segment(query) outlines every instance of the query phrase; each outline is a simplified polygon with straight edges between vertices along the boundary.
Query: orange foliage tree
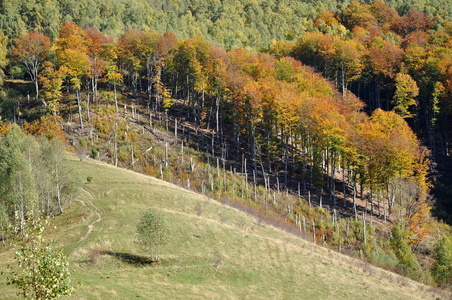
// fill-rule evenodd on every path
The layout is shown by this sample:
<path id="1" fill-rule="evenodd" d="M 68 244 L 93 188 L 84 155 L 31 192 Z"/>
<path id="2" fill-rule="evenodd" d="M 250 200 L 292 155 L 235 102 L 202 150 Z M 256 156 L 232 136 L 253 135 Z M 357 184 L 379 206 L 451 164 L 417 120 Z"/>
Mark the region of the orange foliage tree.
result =
<path id="1" fill-rule="evenodd" d="M 48 53 L 51 47 L 51 42 L 49 37 L 39 32 L 32 31 L 26 34 L 17 40 L 16 41 L 16 47 L 13 51 L 13 56 L 17 59 L 22 62 L 30 76 L 32 80 L 35 85 L 36 93 L 36 101 L 38 101 L 39 94 L 38 77 L 38 70 L 41 64 L 44 60 Z M 43 100 L 44 105 L 47 106 L 46 102 Z"/>
<path id="2" fill-rule="evenodd" d="M 81 99 L 80 93 L 82 82 L 82 77 L 85 76 L 90 68 L 90 63 L 88 57 L 88 48 L 89 44 L 85 38 L 86 32 L 79 27 L 74 23 L 64 22 L 61 26 L 59 37 L 54 43 L 54 47 L 56 52 L 59 63 L 65 67 L 72 86 L 75 90 L 76 94 L 79 111 L 80 125 L 83 130 Z"/>
<path id="3" fill-rule="evenodd" d="M 44 89 L 44 94 L 47 101 L 49 110 L 53 112 L 56 117 L 57 106 L 62 95 L 61 91 L 64 79 L 66 75 L 66 67 L 62 66 L 58 69 L 56 69 L 52 62 L 47 61 L 43 63 L 43 69 L 41 73 L 38 77 L 40 82 Z"/>

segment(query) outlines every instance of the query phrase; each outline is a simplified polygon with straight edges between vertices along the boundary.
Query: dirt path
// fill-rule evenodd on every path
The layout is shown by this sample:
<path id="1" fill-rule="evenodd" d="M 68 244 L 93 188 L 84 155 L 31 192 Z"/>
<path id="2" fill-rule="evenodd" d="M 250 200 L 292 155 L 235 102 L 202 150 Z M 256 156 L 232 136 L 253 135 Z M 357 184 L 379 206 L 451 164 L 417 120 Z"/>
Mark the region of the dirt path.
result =
<path id="1" fill-rule="evenodd" d="M 91 205 L 94 209 L 94 211 L 98 218 L 89 225 L 88 226 L 88 231 L 85 236 L 84 236 L 79 240 L 81 241 L 85 241 L 94 229 L 94 225 L 102 220 L 102 217 L 99 212 L 97 207 L 94 205 L 92 201 L 88 200 L 86 202 Z M 84 189 L 82 190 L 87 193 L 93 200 L 94 198 L 90 192 Z M 80 200 L 78 200 L 82 205 L 88 207 L 85 202 L 86 201 Z"/>

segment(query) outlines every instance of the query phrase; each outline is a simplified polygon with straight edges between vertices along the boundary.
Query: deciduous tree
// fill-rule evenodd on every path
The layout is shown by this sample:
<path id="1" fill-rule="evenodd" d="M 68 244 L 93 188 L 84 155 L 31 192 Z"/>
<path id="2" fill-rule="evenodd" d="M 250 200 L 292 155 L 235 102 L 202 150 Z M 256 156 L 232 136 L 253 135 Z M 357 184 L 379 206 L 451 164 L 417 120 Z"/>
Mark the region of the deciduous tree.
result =
<path id="1" fill-rule="evenodd" d="M 16 47 L 13 51 L 13 55 L 18 61 L 22 62 L 35 85 L 36 93 L 36 101 L 38 101 L 39 94 L 38 77 L 38 71 L 41 64 L 48 55 L 49 51 L 51 47 L 51 42 L 49 37 L 39 32 L 33 31 L 21 37 L 20 39 L 16 40 Z M 46 102 L 43 100 L 44 105 L 47 106 Z"/>
<path id="2" fill-rule="evenodd" d="M 0 33 L 0 85 L 4 84 L 3 83 L 3 79 L 4 75 L 3 68 L 7 65 L 9 61 L 7 57 L 8 53 L 8 48 L 7 50 L 8 42 L 8 37 L 3 34 L 5 33 L 1 32 Z"/>
<path id="3" fill-rule="evenodd" d="M 449 285 L 452 281 L 452 243 L 451 238 L 447 236 L 442 236 L 436 243 L 434 249 L 434 255 L 436 260 L 432 267 L 431 271 L 434 279 L 438 284 L 442 286 Z"/>
<path id="4" fill-rule="evenodd" d="M 107 37 L 96 28 L 92 27 L 88 27 L 84 29 L 86 33 L 85 38 L 87 40 L 87 44 L 89 45 L 87 54 L 90 64 L 90 68 L 88 72 L 88 76 L 92 81 L 93 101 L 96 100 L 98 80 L 104 73 L 107 64 L 104 57 L 102 57 L 102 46 L 111 42 Z"/>
<path id="5" fill-rule="evenodd" d="M 79 111 L 79 115 L 81 128 L 83 128 L 81 101 L 80 91 L 82 83 L 82 77 L 87 74 L 87 73 L 90 68 L 90 64 L 87 53 L 88 53 L 88 44 L 85 38 L 86 33 L 78 26 L 74 23 L 64 22 L 61 27 L 59 38 L 55 41 L 54 45 L 59 63 L 65 66 L 72 86 L 76 92 Z"/>
<path id="6" fill-rule="evenodd" d="M 412 117 L 410 110 L 411 107 L 416 105 L 416 98 L 419 94 L 419 90 L 415 81 L 408 74 L 398 73 L 395 79 L 395 85 L 396 89 L 393 100 L 394 104 L 394 111 L 402 117 L 404 118 L 408 118 Z"/>
<path id="7" fill-rule="evenodd" d="M 39 81 L 44 89 L 45 100 L 46 99 L 48 103 L 49 110 L 53 112 L 56 117 L 57 108 L 62 95 L 61 91 L 64 80 L 66 76 L 67 70 L 64 65 L 57 69 L 51 62 L 47 61 L 43 63 L 43 68 L 42 72 L 38 76 Z"/>
<path id="8" fill-rule="evenodd" d="M 52 299 L 64 295 L 70 295 L 74 290 L 71 286 L 71 275 L 69 269 L 69 264 L 66 256 L 60 251 L 53 249 L 52 243 L 46 243 L 43 237 L 44 223 L 40 218 L 30 215 L 27 219 L 25 230 L 26 234 L 21 240 L 21 245 L 19 249 L 15 254 L 15 259 L 21 271 L 12 273 L 8 283 L 16 285 L 19 289 L 18 296 L 31 299 Z"/>
<path id="9" fill-rule="evenodd" d="M 160 252 L 162 247 L 167 241 L 169 232 L 168 231 L 168 223 L 166 219 L 160 212 L 150 209 L 143 213 L 138 222 L 136 226 L 136 230 L 138 239 L 138 243 L 144 248 L 150 251 L 151 256 L 152 260 L 158 262 L 160 259 Z"/>

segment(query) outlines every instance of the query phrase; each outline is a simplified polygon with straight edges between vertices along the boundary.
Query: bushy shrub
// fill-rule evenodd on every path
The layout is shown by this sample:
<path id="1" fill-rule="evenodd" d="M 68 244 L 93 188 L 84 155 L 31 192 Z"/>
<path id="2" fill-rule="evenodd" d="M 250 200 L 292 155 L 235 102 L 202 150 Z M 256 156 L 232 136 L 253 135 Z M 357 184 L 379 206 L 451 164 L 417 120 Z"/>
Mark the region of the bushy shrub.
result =
<path id="1" fill-rule="evenodd" d="M 386 268 L 391 270 L 395 270 L 398 262 L 398 260 L 394 253 L 389 253 L 385 251 L 381 248 L 378 248 L 374 250 L 376 251 L 371 251 L 370 256 L 370 260 L 374 262 L 376 264 L 380 266 L 384 266 Z"/>
<path id="2" fill-rule="evenodd" d="M 99 154 L 97 149 L 95 148 L 93 148 L 92 151 L 92 156 L 93 158 L 97 158 L 98 154 Z"/>
<path id="3" fill-rule="evenodd" d="M 19 65 L 14 65 L 16 66 L 11 67 L 8 71 L 11 79 L 24 79 L 24 76 L 26 72 L 24 68 Z"/>
<path id="4" fill-rule="evenodd" d="M 399 223 L 394 225 L 392 232 L 392 236 L 390 240 L 391 247 L 393 250 L 399 262 L 399 266 L 403 269 L 406 274 L 411 275 L 415 275 L 420 269 L 420 265 L 415 255 L 411 252 L 411 247 L 408 242 L 409 240 L 409 233 L 406 227 L 403 223 Z"/>
<path id="5" fill-rule="evenodd" d="M 80 139 L 79 140 L 79 145 L 84 148 L 88 147 L 87 146 L 87 143 L 86 139 L 82 138 Z"/>
<path id="6" fill-rule="evenodd" d="M 61 117 L 57 116 L 47 115 L 48 116 L 43 116 L 39 119 L 32 122 L 31 124 L 25 121 L 24 123 L 23 130 L 26 133 L 31 134 L 38 137 L 42 135 L 46 136 L 50 141 L 56 138 L 60 140 L 64 143 L 68 143 L 64 132 L 61 126 Z M 85 146 L 81 145 L 86 148 L 86 140 L 84 140 Z"/>
<path id="7" fill-rule="evenodd" d="M 450 238 L 444 235 L 435 245 L 434 250 L 434 256 L 436 260 L 431 269 L 432 275 L 435 282 L 442 286 L 446 285 L 450 285 L 452 282 L 452 242 Z"/>

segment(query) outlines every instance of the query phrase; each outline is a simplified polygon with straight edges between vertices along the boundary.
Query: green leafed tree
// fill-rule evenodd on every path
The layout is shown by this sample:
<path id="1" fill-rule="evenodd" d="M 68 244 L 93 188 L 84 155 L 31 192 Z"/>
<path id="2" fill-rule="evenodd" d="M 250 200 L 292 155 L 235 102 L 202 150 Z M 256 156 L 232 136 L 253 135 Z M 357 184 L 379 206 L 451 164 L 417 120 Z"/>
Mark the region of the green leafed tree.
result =
<path id="1" fill-rule="evenodd" d="M 51 191 L 46 191 L 54 195 L 54 201 L 59 213 L 62 214 L 65 208 L 78 193 L 81 185 L 80 179 L 74 176 L 74 171 L 67 163 L 65 156 L 65 146 L 59 139 L 55 139 L 50 143 L 46 138 L 41 138 L 40 140 L 42 160 L 46 166 L 46 172 L 50 180 Z"/>
<path id="2" fill-rule="evenodd" d="M 46 243 L 43 237 L 44 223 L 41 219 L 35 218 L 30 215 L 25 226 L 26 234 L 19 249 L 15 253 L 15 259 L 19 267 L 19 271 L 13 271 L 8 283 L 16 285 L 19 289 L 16 295 L 29 299 L 52 299 L 64 295 L 70 295 L 74 290 L 71 286 L 71 275 L 69 271 L 69 265 L 66 256 L 60 251 L 52 249 L 52 243 Z"/>
<path id="3" fill-rule="evenodd" d="M 390 240 L 390 244 L 403 270 L 409 275 L 417 275 L 416 273 L 421 269 L 418 261 L 416 257 L 412 252 L 411 248 L 408 242 L 409 240 L 409 234 L 407 229 L 404 224 L 395 224 L 392 231 L 392 236 Z"/>
<path id="4" fill-rule="evenodd" d="M 408 118 L 413 117 L 409 110 L 411 107 L 416 105 L 416 101 L 415 99 L 419 93 L 419 89 L 416 83 L 409 74 L 398 73 L 395 79 L 395 85 L 396 89 L 394 95 L 393 101 L 395 106 L 393 110 L 403 118 Z"/>
<path id="5" fill-rule="evenodd" d="M 434 251 L 434 255 L 436 260 L 432 267 L 431 271 L 434 279 L 439 285 L 443 286 L 452 283 L 452 242 L 450 237 L 444 236 L 435 244 Z"/>
<path id="6" fill-rule="evenodd" d="M 0 202 L 9 209 L 9 214 L 12 215 L 14 209 L 15 221 L 16 227 L 20 229 L 23 236 L 25 233 L 24 228 L 26 217 L 28 210 L 33 209 L 32 199 L 36 199 L 36 192 L 34 188 L 34 180 L 29 158 L 25 150 L 28 144 L 24 134 L 18 125 L 14 124 L 4 139 L 0 140 Z"/>
<path id="7" fill-rule="evenodd" d="M 138 243 L 145 249 L 150 251 L 151 257 L 152 260 L 158 262 L 160 258 L 160 252 L 163 245 L 167 242 L 168 232 L 168 223 L 166 219 L 160 212 L 150 209 L 144 212 L 136 226 L 136 230 L 138 239 Z"/>
<path id="8" fill-rule="evenodd" d="M 7 58 L 8 50 L 7 51 L 8 41 L 8 37 L 6 36 L 1 32 L 0 33 L 0 85 L 3 84 L 3 79 L 4 75 L 3 68 L 7 65 L 9 61 Z"/>
<path id="9" fill-rule="evenodd" d="M 56 116 L 58 106 L 60 99 L 62 95 L 62 87 L 66 74 L 66 70 L 65 66 L 61 66 L 58 70 L 51 62 L 47 61 L 43 63 L 43 68 L 42 72 L 37 76 L 44 89 L 44 94 L 47 101 L 49 110 L 53 111 L 54 116 Z"/>

